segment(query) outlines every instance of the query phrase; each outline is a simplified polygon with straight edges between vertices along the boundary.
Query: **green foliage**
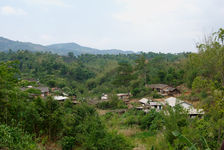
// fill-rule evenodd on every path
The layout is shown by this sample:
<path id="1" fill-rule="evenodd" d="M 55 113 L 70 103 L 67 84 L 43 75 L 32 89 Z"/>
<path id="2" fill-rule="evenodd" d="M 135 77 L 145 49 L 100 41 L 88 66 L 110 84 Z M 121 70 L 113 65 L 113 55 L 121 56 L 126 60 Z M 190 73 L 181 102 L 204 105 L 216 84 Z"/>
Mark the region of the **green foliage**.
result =
<path id="1" fill-rule="evenodd" d="M 144 113 L 143 111 L 139 111 L 135 109 L 129 109 L 128 111 L 123 114 L 123 116 L 125 119 L 124 124 L 128 126 L 137 125 L 139 125 L 142 118 L 143 116 L 144 118 Z"/>
<path id="2" fill-rule="evenodd" d="M 153 109 L 149 112 L 143 117 L 142 118 L 140 122 L 140 127 L 143 129 L 149 129 L 150 131 L 150 132 L 154 133 L 161 129 L 163 125 L 163 116 L 158 112 L 154 109 Z"/>
<path id="3" fill-rule="evenodd" d="M 186 112 L 183 109 L 183 108 L 177 105 L 177 106 L 174 107 L 174 109 L 170 107 L 167 107 L 167 109 L 164 113 L 164 125 L 166 129 L 164 134 L 167 140 L 170 144 L 175 145 L 175 147 L 179 147 L 178 143 L 177 145 L 173 144 L 175 143 L 175 137 L 172 133 L 172 132 L 178 130 L 176 131 L 181 131 L 182 128 L 189 125 L 189 117 L 188 117 Z M 165 115 L 168 114 L 170 115 Z"/>
<path id="4" fill-rule="evenodd" d="M 83 149 L 114 149 L 131 149 L 131 145 L 123 136 L 119 135 L 116 133 L 112 133 L 108 132 L 104 125 L 102 123 L 99 117 L 94 108 L 89 106 L 85 104 L 81 104 L 83 105 L 78 105 L 73 108 L 72 118 L 71 119 L 73 120 L 67 119 L 65 121 L 65 127 L 64 134 L 65 136 L 69 136 L 69 138 L 64 139 L 65 147 L 75 145 L 81 145 Z"/>
<path id="5" fill-rule="evenodd" d="M 40 95 L 41 93 L 42 92 L 38 89 L 30 88 L 25 91 L 32 94 L 36 94 Z"/>
<path id="6" fill-rule="evenodd" d="M 64 136 L 61 141 L 62 149 L 65 150 L 72 150 L 74 146 L 75 142 L 75 141 L 74 137 L 66 136 Z"/>
<path id="7" fill-rule="evenodd" d="M 133 149 L 133 145 L 124 137 L 125 136 L 119 135 L 115 132 L 110 132 L 112 133 L 108 133 L 106 137 L 102 140 L 100 145 L 102 146 L 98 148 L 100 149 L 103 150 L 105 149 L 112 150 L 131 150 Z"/>
<path id="8" fill-rule="evenodd" d="M 132 88 L 131 92 L 134 98 L 135 97 L 142 97 L 148 95 L 150 95 L 151 91 L 151 89 L 146 87 L 143 83 L 144 82 L 142 82 L 138 80 L 134 81 L 131 83 L 131 88 Z"/>
<path id="9" fill-rule="evenodd" d="M 187 138 L 177 131 L 173 131 L 172 134 L 180 140 L 180 142 L 184 143 L 190 148 L 188 149 L 197 150 L 195 146 L 195 144 L 194 144 Z"/>
<path id="10" fill-rule="evenodd" d="M 202 78 L 202 77 L 199 76 L 195 78 L 192 84 L 192 90 L 196 92 L 200 91 L 205 90 L 208 88 L 208 81 L 207 80 Z"/>
<path id="11" fill-rule="evenodd" d="M 156 91 L 152 91 L 151 96 L 152 94 L 152 97 L 156 99 L 159 98 L 163 98 L 165 96 L 163 96 Z"/>
<path id="12" fill-rule="evenodd" d="M 132 73 L 133 73 L 133 69 L 131 65 L 127 62 L 123 61 L 121 62 L 119 62 L 119 67 L 117 69 L 117 74 L 114 81 L 114 84 L 120 86 L 128 87 L 130 83 L 131 80 L 133 80 L 133 76 L 134 77 Z"/>
<path id="13" fill-rule="evenodd" d="M 0 126 L 0 149 L 4 149 L 21 150 L 33 150 L 37 149 L 37 145 L 36 144 L 33 140 L 31 135 L 28 134 L 23 132 L 21 129 L 15 127 L 11 127 L 3 124 L 1 125 Z"/>
<path id="14" fill-rule="evenodd" d="M 127 107 L 123 100 L 117 99 L 119 98 L 115 95 L 112 95 L 111 98 L 111 100 L 98 103 L 97 106 L 98 108 L 103 109 L 120 109 L 127 108 Z"/>

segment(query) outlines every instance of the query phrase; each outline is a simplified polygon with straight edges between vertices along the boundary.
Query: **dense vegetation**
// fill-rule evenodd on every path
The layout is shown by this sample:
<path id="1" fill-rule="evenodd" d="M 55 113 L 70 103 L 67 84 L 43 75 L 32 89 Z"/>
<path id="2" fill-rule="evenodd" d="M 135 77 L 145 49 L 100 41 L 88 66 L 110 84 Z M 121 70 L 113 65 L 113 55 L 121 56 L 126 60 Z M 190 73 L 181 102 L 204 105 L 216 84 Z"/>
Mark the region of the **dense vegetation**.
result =
<path id="1" fill-rule="evenodd" d="M 135 54 L 123 55 L 91 55 L 87 54 L 76 57 L 71 54 L 68 56 L 61 56 L 49 53 L 33 53 L 25 50 L 20 50 L 16 52 L 0 53 L 0 61 L 19 61 L 18 68 L 20 70 L 22 79 L 34 79 L 38 80 L 43 84 L 53 87 L 66 88 L 71 93 L 75 93 L 79 98 L 100 95 L 103 93 L 126 92 L 129 90 L 133 91 L 134 95 L 144 95 L 144 92 L 138 92 L 143 91 L 147 92 L 142 85 L 161 82 L 176 85 L 183 83 L 183 69 L 181 69 L 181 58 L 185 58 L 188 54 L 168 54 L 144 53 L 139 56 Z M 127 71 L 128 74 L 124 77 L 117 75 L 123 71 Z M 129 89 L 120 86 L 122 83 L 124 86 L 128 85 Z M 123 80 L 123 83 L 119 82 Z"/>
<path id="2" fill-rule="evenodd" d="M 16 52 L 0 52 L 0 135 L 0 148 L 19 149 L 42 149 L 47 147 L 51 149 L 60 147 L 64 149 L 110 149 L 108 150 L 131 149 L 136 147 L 136 143 L 143 143 L 147 148 L 164 149 L 218 149 L 224 138 L 224 41 L 224 30 L 222 29 L 215 33 L 204 43 L 198 45 L 198 53 L 165 54 L 157 53 L 148 53 L 121 55 L 82 55 L 77 57 L 70 53 L 66 56 L 60 56 L 55 54 L 39 52 L 35 53 L 24 50 L 20 50 Z M 142 111 L 138 111 L 134 109 L 129 109 L 123 114 L 119 114 L 111 112 L 100 115 L 97 111 L 98 108 L 105 109 L 110 109 L 127 108 L 124 102 L 118 99 L 114 95 L 119 92 L 131 92 L 134 99 L 146 96 L 158 97 L 158 95 L 147 86 L 153 83 L 164 83 L 174 86 L 187 86 L 191 91 L 189 95 L 183 95 L 180 97 L 193 101 L 197 101 L 197 106 L 204 109 L 205 113 L 203 117 L 190 118 L 185 110 L 178 106 L 173 109 L 169 107 L 165 107 L 163 111 L 158 112 L 153 110 L 146 114 Z M 76 95 L 81 104 L 74 106 L 70 100 L 60 103 L 56 101 L 51 97 L 44 98 L 30 96 L 30 93 L 39 93 L 33 90 L 22 91 L 21 87 L 38 84 L 26 81 L 25 79 L 35 79 L 42 84 L 52 87 L 58 87 L 70 95 Z M 96 108 L 87 104 L 88 100 L 98 100 L 102 93 L 107 93 L 112 97 L 110 101 L 97 104 Z M 125 129 L 136 130 L 136 133 L 125 137 L 121 131 Z"/>

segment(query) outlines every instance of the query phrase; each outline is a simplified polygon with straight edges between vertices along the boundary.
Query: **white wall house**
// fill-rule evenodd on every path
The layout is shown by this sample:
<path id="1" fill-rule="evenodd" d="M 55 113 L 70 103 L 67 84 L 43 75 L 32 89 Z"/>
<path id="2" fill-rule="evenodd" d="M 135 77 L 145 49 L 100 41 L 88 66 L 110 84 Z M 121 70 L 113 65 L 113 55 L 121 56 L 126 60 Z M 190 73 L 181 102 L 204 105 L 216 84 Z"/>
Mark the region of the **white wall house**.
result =
<path id="1" fill-rule="evenodd" d="M 139 100 L 140 103 L 144 105 L 148 104 L 149 100 L 147 98 L 143 98 Z"/>
<path id="2" fill-rule="evenodd" d="M 108 100 L 108 95 L 107 94 L 103 94 L 101 97 L 101 100 Z"/>
<path id="3" fill-rule="evenodd" d="M 188 113 L 192 118 L 192 116 L 203 115 L 204 113 L 203 109 L 195 109 L 192 104 L 186 102 L 178 99 L 174 97 L 170 97 L 166 99 L 165 98 L 165 102 L 170 106 L 173 107 L 177 105 L 179 105 L 184 108 L 184 109 L 188 111 Z"/>
<path id="4" fill-rule="evenodd" d="M 64 100 L 68 99 L 68 97 L 60 96 L 54 96 L 54 100 L 61 101 L 66 101 Z"/>
<path id="5" fill-rule="evenodd" d="M 157 102 L 151 102 L 149 103 L 151 108 L 154 109 L 156 109 L 158 111 L 162 110 L 163 106 L 163 103 Z"/>

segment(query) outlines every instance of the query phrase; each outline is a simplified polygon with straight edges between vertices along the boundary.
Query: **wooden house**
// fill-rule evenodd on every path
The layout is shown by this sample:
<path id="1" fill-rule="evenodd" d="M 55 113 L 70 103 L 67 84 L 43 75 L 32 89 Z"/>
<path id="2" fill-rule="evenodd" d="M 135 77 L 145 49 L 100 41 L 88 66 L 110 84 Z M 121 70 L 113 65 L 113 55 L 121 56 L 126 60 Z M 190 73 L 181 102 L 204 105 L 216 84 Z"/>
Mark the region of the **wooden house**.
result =
<path id="1" fill-rule="evenodd" d="M 56 100 L 60 102 L 64 102 L 67 98 L 68 100 L 68 97 L 60 96 L 54 96 L 54 100 Z"/>
<path id="2" fill-rule="evenodd" d="M 149 103 L 150 107 L 150 108 L 155 109 L 158 111 L 162 110 L 163 106 L 163 103 L 159 102 L 151 102 Z"/>
<path id="3" fill-rule="evenodd" d="M 121 93 L 117 94 L 117 97 L 120 99 L 124 100 L 128 100 L 130 97 L 130 93 Z"/>
<path id="4" fill-rule="evenodd" d="M 45 97 L 49 95 L 49 88 L 47 87 L 38 87 L 35 89 L 39 89 L 41 92 L 41 96 L 44 97 Z"/>
<path id="5" fill-rule="evenodd" d="M 163 95 L 172 95 L 180 93 L 181 92 L 177 89 L 165 84 L 152 84 L 148 86 L 154 91 L 156 91 Z"/>
<path id="6" fill-rule="evenodd" d="M 162 92 L 163 89 L 169 86 L 165 84 L 152 84 L 148 86 L 154 91 L 161 92 Z"/>

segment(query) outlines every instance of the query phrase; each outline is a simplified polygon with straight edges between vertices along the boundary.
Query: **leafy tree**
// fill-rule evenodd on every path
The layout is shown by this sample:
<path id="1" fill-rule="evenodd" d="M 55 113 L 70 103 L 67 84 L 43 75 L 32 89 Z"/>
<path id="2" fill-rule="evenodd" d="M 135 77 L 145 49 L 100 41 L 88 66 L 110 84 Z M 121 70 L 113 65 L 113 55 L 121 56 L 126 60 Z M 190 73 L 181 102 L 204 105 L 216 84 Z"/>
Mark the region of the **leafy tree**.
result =
<path id="1" fill-rule="evenodd" d="M 136 64 L 136 70 L 137 70 L 141 78 L 141 80 L 142 78 L 145 86 L 147 83 L 147 73 L 149 72 L 148 67 L 148 62 L 145 58 L 144 54 L 142 54 L 142 56 L 141 54 L 137 60 L 136 61 L 137 66 Z"/>
<path id="2" fill-rule="evenodd" d="M 129 87 L 131 79 L 132 81 L 134 77 L 133 74 L 133 69 L 131 65 L 127 62 L 119 62 L 119 67 L 117 69 L 117 74 L 114 81 L 114 84 L 119 85 L 117 86 Z"/>
<path id="3" fill-rule="evenodd" d="M 72 52 L 68 52 L 68 56 L 71 58 L 75 57 L 74 56 L 74 53 Z"/>
<path id="4" fill-rule="evenodd" d="M 2 124 L 0 126 L 0 149 L 8 149 L 25 150 L 36 150 L 37 148 L 37 144 L 33 141 L 32 136 L 26 133 L 24 133 L 21 129 L 14 127 L 12 127 Z"/>

